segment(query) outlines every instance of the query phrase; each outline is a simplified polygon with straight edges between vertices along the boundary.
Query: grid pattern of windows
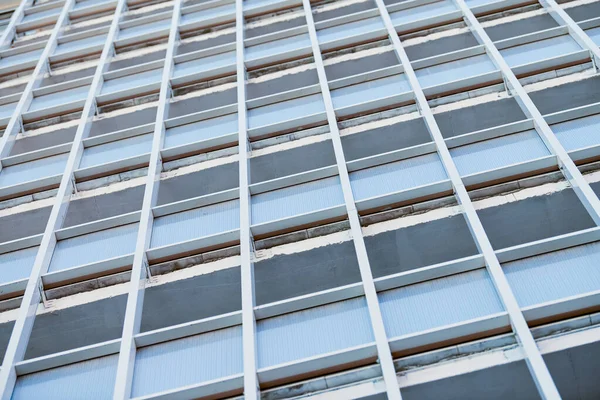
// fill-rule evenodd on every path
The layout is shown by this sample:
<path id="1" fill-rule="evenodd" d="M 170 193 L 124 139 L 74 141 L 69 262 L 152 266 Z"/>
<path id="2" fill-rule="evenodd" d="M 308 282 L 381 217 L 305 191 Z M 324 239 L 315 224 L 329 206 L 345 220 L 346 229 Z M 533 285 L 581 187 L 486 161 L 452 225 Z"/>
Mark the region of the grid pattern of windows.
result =
<path id="1" fill-rule="evenodd" d="M 558 376 L 532 334 L 532 327 L 599 309 L 600 184 L 593 173 L 600 158 L 600 2 L 501 0 L 22 0 L 0 34 L 0 279 L 0 392 L 3 398 L 183 398 L 240 396 L 255 400 L 281 385 L 371 364 L 384 385 L 378 392 L 390 399 L 415 396 L 398 377 L 404 356 L 509 332 L 527 366 L 522 378 L 533 390 L 518 395 L 555 399 L 571 390 Z"/>

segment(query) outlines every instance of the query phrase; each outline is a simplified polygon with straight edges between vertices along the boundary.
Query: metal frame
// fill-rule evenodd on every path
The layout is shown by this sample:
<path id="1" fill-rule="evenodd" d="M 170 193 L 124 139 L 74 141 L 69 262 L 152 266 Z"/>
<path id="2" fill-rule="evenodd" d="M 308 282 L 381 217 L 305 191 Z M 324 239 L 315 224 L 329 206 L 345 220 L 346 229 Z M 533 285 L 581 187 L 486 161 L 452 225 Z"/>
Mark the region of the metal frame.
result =
<path id="1" fill-rule="evenodd" d="M 399 59 L 404 67 L 406 76 L 413 90 L 417 105 L 425 121 L 431 136 L 437 147 L 437 151 L 448 176 L 451 180 L 455 195 L 463 210 L 464 215 L 475 242 L 480 252 L 484 256 L 485 264 L 499 296 L 509 316 L 513 330 L 521 345 L 527 361 L 528 366 L 541 397 L 545 399 L 559 399 L 560 395 L 538 349 L 521 310 L 511 289 L 498 259 L 483 227 L 442 135 L 407 55 L 396 32 L 386 7 L 382 0 L 375 0 L 387 28 L 389 36 Z M 472 29 L 477 33 L 483 33 L 488 40 L 483 42 L 488 52 L 493 45 L 463 0 L 455 0 L 465 19 L 472 25 L 477 25 L 478 29 Z M 494 47 L 495 52 L 502 62 L 501 68 L 504 75 L 510 74 L 519 86 L 519 82 L 503 60 L 499 53 Z M 590 193 L 589 185 L 584 181 Z M 582 181 L 583 178 L 577 169 Z"/>
<path id="2" fill-rule="evenodd" d="M 113 52 L 113 42 L 118 32 L 118 23 L 126 3 L 125 0 L 119 0 L 112 24 L 95 72 L 73 143 L 50 216 L 46 226 L 18 313 L 0 373 L 0 390 L 2 399 L 10 399 L 17 377 L 15 365 L 23 359 L 31 332 L 36 314 L 37 307 L 42 299 L 41 277 L 47 270 L 58 239 L 55 232 L 63 223 L 71 194 L 75 190 L 73 174 L 83 156 L 83 148 L 82 141 L 87 135 L 91 126 L 91 121 L 96 109 L 95 96 L 100 91 L 102 83 L 102 75 Z M 74 6 L 76 0 L 67 0 L 52 34 L 43 56 L 39 62 L 36 71 L 47 66 L 47 59 L 51 51 L 56 45 L 56 39 L 61 28 L 65 24 L 68 13 Z M 31 96 L 31 89 L 27 95 L 22 97 L 20 103 L 29 103 Z M 37 76 L 35 81 L 41 80 L 41 76 Z M 33 87 L 33 80 L 27 87 Z"/>
<path id="3" fill-rule="evenodd" d="M 341 185 L 358 263 L 373 332 L 376 344 L 378 357 L 385 383 L 388 399 L 395 400 L 400 400 L 401 396 L 397 380 L 390 348 L 387 338 L 382 315 L 363 236 L 359 217 L 354 198 L 342 145 L 336 116 L 328 84 L 313 17 L 311 5 L 309 0 L 303 0 L 303 5 L 312 47 L 312 51 L 327 115 L 327 119 L 336 160 Z"/>
<path id="4" fill-rule="evenodd" d="M 174 4 L 167 48 L 165 57 L 152 142 L 152 147 L 142 207 L 127 299 L 127 303 L 120 349 L 113 399 L 130 399 L 136 353 L 135 335 L 140 332 L 140 328 L 146 280 L 149 276 L 148 262 L 146 251 L 149 248 L 154 218 L 152 209 L 156 204 L 162 169 L 162 158 L 160 152 L 163 146 L 164 140 L 165 126 L 164 121 L 168 111 L 171 92 L 170 79 L 174 66 L 174 60 L 175 46 L 178 40 L 182 0 L 175 0 Z"/>

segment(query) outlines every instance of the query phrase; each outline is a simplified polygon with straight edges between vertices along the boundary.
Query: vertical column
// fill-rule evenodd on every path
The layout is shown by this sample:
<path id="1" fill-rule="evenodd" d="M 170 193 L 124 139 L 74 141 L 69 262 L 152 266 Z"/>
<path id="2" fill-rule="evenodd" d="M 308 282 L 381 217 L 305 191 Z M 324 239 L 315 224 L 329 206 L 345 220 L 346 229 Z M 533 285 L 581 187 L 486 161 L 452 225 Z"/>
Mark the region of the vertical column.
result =
<path id="1" fill-rule="evenodd" d="M 11 398 L 16 379 L 15 364 L 23 359 L 34 322 L 36 311 L 41 299 L 40 277 L 46 273 L 57 241 L 55 232 L 61 225 L 64 219 L 71 194 L 74 188 L 74 179 L 73 174 L 80 162 L 83 152 L 83 140 L 89 132 L 92 118 L 96 109 L 95 99 L 101 89 L 103 81 L 103 74 L 107 65 L 107 61 L 114 53 L 113 42 L 117 35 L 121 14 L 126 4 L 126 0 L 118 0 L 115 12 L 86 100 L 56 197 L 34 263 L 8 345 L 0 374 L 0 398 L 7 400 Z M 47 58 L 55 47 L 59 29 L 67 22 L 68 13 L 74 6 L 76 0 L 67 0 L 52 34 L 43 55 L 36 68 L 36 72 L 48 63 Z M 15 112 L 21 113 L 25 108 L 21 103 L 26 99 L 23 96 Z M 29 97 L 27 104 L 31 103 L 31 90 L 23 95 Z M 35 79 L 41 80 L 41 75 L 36 75 Z M 33 84 L 29 82 L 28 87 Z"/>
<path id="2" fill-rule="evenodd" d="M 156 204 L 162 168 L 163 164 L 160 152 L 163 146 L 165 134 L 165 126 L 164 121 L 168 113 L 171 90 L 170 80 L 174 66 L 174 54 L 179 32 L 178 28 L 180 20 L 182 0 L 175 0 L 163 70 L 152 141 L 152 146 L 138 231 L 130 281 L 119 356 L 113 399 L 130 399 L 136 353 L 135 335 L 139 333 L 143 306 L 147 268 L 149 264 L 147 259 L 146 252 L 150 244 L 154 218 L 152 210 Z"/>
<path id="3" fill-rule="evenodd" d="M 246 71 L 244 53 L 245 22 L 243 10 L 244 0 L 236 0 L 236 59 L 238 118 L 239 185 L 240 221 L 241 296 L 242 304 L 243 365 L 244 373 L 244 397 L 248 400 L 257 400 L 261 397 L 257 373 L 257 357 L 256 320 L 254 311 L 255 301 L 254 288 L 253 239 L 250 229 L 251 221 L 251 197 L 249 189 L 249 143 L 247 135 L 246 82 Z"/>
<path id="4" fill-rule="evenodd" d="M 413 90 L 416 103 L 424 119 L 446 172 L 452 183 L 455 195 L 463 210 L 468 225 L 475 242 L 480 252 L 484 257 L 487 269 L 497 292 L 509 316 L 515 334 L 523 349 L 528 366 L 541 397 L 545 399 L 560 399 L 559 394 L 540 353 L 496 255 L 486 234 L 456 167 L 433 115 L 408 57 L 400 41 L 383 0 L 375 0 L 397 55 L 403 65 L 405 74 Z"/>
<path id="5" fill-rule="evenodd" d="M 540 5 L 543 7 L 558 24 L 567 26 L 570 34 L 579 45 L 583 48 L 589 50 L 596 70 L 600 69 L 600 48 L 594 42 L 564 10 L 557 4 L 555 0 L 539 0 Z"/>
<path id="6" fill-rule="evenodd" d="M 366 249 L 361 226 L 353 195 L 339 132 L 338 126 L 320 49 L 311 7 L 310 0 L 303 0 L 303 4 L 315 63 L 327 115 L 328 123 L 346 207 L 363 286 L 377 349 L 380 364 L 386 388 L 388 399 L 393 400 L 400 400 L 401 398 L 390 348 L 385 329 Z"/>

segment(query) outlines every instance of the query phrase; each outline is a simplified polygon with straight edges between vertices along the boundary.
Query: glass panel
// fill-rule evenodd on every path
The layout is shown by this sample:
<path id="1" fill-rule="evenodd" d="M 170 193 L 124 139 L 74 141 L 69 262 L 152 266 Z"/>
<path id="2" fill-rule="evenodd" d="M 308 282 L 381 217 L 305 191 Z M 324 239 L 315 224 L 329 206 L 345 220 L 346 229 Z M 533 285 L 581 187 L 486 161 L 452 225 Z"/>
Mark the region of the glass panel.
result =
<path id="1" fill-rule="evenodd" d="M 486 316 L 504 311 L 496 292 L 485 268 L 473 271 L 428 281 L 383 292 L 379 294 L 381 310 L 388 338 L 396 337 Z"/>
<path id="2" fill-rule="evenodd" d="M 457 10 L 455 5 L 449 0 L 444 0 L 444 1 L 432 3 L 391 13 L 390 16 L 394 25 L 398 25 L 408 23 L 419 20 L 433 17 Z"/>
<path id="3" fill-rule="evenodd" d="M 224 116 L 166 129 L 165 135 L 164 148 L 169 148 L 188 144 L 204 140 L 211 139 L 222 136 L 235 133 L 237 132 L 238 124 L 237 114 L 230 114 Z"/>
<path id="4" fill-rule="evenodd" d="M 102 85 L 101 94 L 113 93 L 116 92 L 121 91 L 139 86 L 160 82 L 162 75 L 162 67 L 161 69 L 151 70 L 136 74 L 124 76 L 119 78 L 108 80 Z"/>
<path id="5" fill-rule="evenodd" d="M 52 16 L 56 16 L 60 14 L 62 10 L 62 7 L 56 7 L 51 9 L 50 9 L 26 15 L 25 15 L 21 21 L 21 23 L 34 21 L 42 18 Z"/>
<path id="6" fill-rule="evenodd" d="M 596 291 L 600 288 L 600 242 L 598 242 L 510 262 L 503 265 L 505 273 L 520 306 L 525 307 L 591 292 Z"/>
<path id="7" fill-rule="evenodd" d="M 258 359 L 259 368 L 267 367 L 349 348 L 369 343 L 373 341 L 372 331 L 365 298 L 356 298 L 336 303 L 330 304 L 258 321 L 256 329 L 257 333 Z"/>
<path id="8" fill-rule="evenodd" d="M 326 111 L 321 94 L 316 94 L 272 104 L 254 109 L 248 110 L 248 123 L 250 129 L 270 125 L 304 117 Z"/>
<path id="9" fill-rule="evenodd" d="M 150 247 L 155 248 L 203 237 L 210 236 L 219 233 L 234 230 L 239 228 L 239 199 L 225 202 L 160 217 L 154 221 Z"/>
<path id="10" fill-rule="evenodd" d="M 0 172 L 0 187 L 6 187 L 26 182 L 40 179 L 56 175 L 62 174 L 69 154 L 62 154 L 25 163 L 14 165 L 3 168 Z"/>
<path id="11" fill-rule="evenodd" d="M 58 45 L 54 54 L 62 54 L 73 51 L 79 50 L 98 45 L 104 44 L 106 39 L 106 35 L 99 35 L 86 38 L 79 40 L 71 41 L 64 43 Z"/>
<path id="12" fill-rule="evenodd" d="M 535 130 L 531 130 L 524 132 L 518 133 L 455 148 L 450 150 L 459 172 L 463 176 L 494 169 L 551 155 Z"/>
<path id="13" fill-rule="evenodd" d="M 74 88 L 40 96 L 33 99 L 29 108 L 29 112 L 51 107 L 63 105 L 72 102 L 83 100 L 86 98 L 89 90 L 89 86 L 83 86 Z"/>
<path id="14" fill-rule="evenodd" d="M 152 134 L 146 134 L 104 144 L 86 148 L 80 164 L 80 168 L 92 167 L 98 165 L 132 157 L 151 152 L 152 140 Z"/>
<path id="15" fill-rule="evenodd" d="M 138 223 L 134 223 L 91 233 L 62 240 L 57 243 L 49 268 L 49 272 L 53 272 L 67 269 L 78 266 L 97 262 L 133 253 L 138 229 Z"/>
<path id="16" fill-rule="evenodd" d="M 243 372 L 242 331 L 240 326 L 214 331 L 157 344 L 147 347 L 139 348 L 136 353 L 132 387 L 132 396 L 136 397 L 167 390 L 214 380 Z"/>
<path id="17" fill-rule="evenodd" d="M 585 31 L 594 42 L 595 44 L 600 45 L 600 27 L 591 29 Z"/>
<path id="18" fill-rule="evenodd" d="M 8 253 L 0 254 L 0 284 L 3 284 L 28 278 L 33 266 L 37 253 L 38 247 L 32 247 Z"/>
<path id="19" fill-rule="evenodd" d="M 353 193 L 357 201 L 420 186 L 447 179 L 445 171 L 437 154 L 433 153 L 426 155 L 412 158 L 357 171 L 350 173 L 350 179 Z"/>
<path id="20" fill-rule="evenodd" d="M 404 75 L 400 74 L 366 82 L 333 90 L 331 93 L 334 108 L 338 109 L 366 102 L 377 100 L 410 91 L 410 87 Z"/>
<path id="21" fill-rule="evenodd" d="M 339 177 L 336 176 L 259 194 L 252 196 L 252 224 L 257 224 L 316 211 L 344 204 L 343 194 L 341 188 Z"/>
<path id="22" fill-rule="evenodd" d="M 385 29 L 382 20 L 378 17 L 361 20 L 352 22 L 347 24 L 339 25 L 317 31 L 318 39 L 320 43 L 325 43 L 344 38 L 354 36 L 363 35 L 371 32 Z"/>
<path id="23" fill-rule="evenodd" d="M 235 3 L 229 4 L 217 7 L 205 9 L 195 12 L 187 14 L 182 15 L 180 24 L 182 25 L 188 23 L 208 20 L 232 14 L 235 12 Z"/>
<path id="24" fill-rule="evenodd" d="M 171 20 L 169 17 L 168 19 L 157 21 L 147 24 L 135 26 L 127 28 L 120 30 L 119 34 L 118 39 L 123 39 L 130 38 L 136 36 L 158 31 L 164 29 L 168 29 L 170 26 Z"/>
<path id="25" fill-rule="evenodd" d="M 10 104 L 0 105 L 0 118 L 4 118 L 11 117 L 15 109 L 16 109 L 17 103 L 8 103 Z"/>
<path id="26" fill-rule="evenodd" d="M 270 42 L 264 43 L 246 48 L 245 55 L 246 60 L 255 60 L 260 58 L 267 57 L 283 53 L 285 53 L 304 48 L 311 47 L 310 39 L 308 34 L 302 34 L 304 35 L 295 36 Z"/>
<path id="27" fill-rule="evenodd" d="M 500 52 L 509 66 L 514 67 L 519 65 L 528 64 L 550 58 L 556 57 L 581 50 L 581 48 L 569 35 L 565 35 L 522 45 L 500 50 Z"/>
<path id="28" fill-rule="evenodd" d="M 244 11 L 255 9 L 259 7 L 261 7 L 272 4 L 276 4 L 282 1 L 280 0 L 244 0 L 243 4 L 244 6 Z"/>
<path id="29" fill-rule="evenodd" d="M 565 147 L 566 151 L 570 151 L 600 144 L 600 114 L 597 114 L 586 117 L 568 121 L 553 125 L 551 127 L 560 142 Z"/>
<path id="30" fill-rule="evenodd" d="M 117 367 L 118 355 L 113 355 L 71 364 L 18 377 L 12 397 L 13 400 L 23 400 L 34 399 L 42 397 L 47 400 L 82 399 L 111 399 L 112 397 Z"/>
<path id="31" fill-rule="evenodd" d="M 235 65 L 236 59 L 235 52 L 228 52 L 224 53 L 218 54 L 212 56 L 198 59 L 176 64 L 174 70 L 173 77 L 176 78 L 183 76 L 212 70 L 230 65 Z"/>
<path id="32" fill-rule="evenodd" d="M 110 1 L 104 0 L 85 0 L 83 1 L 78 1 L 75 6 L 74 9 L 78 9 L 91 6 L 92 5 L 107 3 Z"/>
<path id="33" fill-rule="evenodd" d="M 7 57 L 0 59 L 0 69 L 5 67 L 28 62 L 38 60 L 44 49 L 39 49 L 30 52 L 18 54 L 16 55 Z"/>
<path id="34" fill-rule="evenodd" d="M 458 80 L 472 77 L 486 73 L 491 72 L 496 70 L 495 66 L 487 55 L 481 55 L 462 59 L 417 70 L 415 72 L 419 81 L 423 87 L 430 87 Z"/>

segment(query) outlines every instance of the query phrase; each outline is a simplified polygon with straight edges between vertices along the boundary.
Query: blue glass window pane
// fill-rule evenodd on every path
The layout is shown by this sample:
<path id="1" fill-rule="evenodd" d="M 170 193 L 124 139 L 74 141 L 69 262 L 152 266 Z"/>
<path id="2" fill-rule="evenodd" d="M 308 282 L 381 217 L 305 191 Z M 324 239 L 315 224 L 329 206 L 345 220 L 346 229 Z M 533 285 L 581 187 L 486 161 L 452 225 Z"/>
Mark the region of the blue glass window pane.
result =
<path id="1" fill-rule="evenodd" d="M 325 111 L 323 99 L 321 94 L 307 96 L 252 109 L 248 111 L 248 120 L 249 128 L 255 128 L 279 123 L 290 120 L 297 119 Z"/>
<path id="2" fill-rule="evenodd" d="M 337 109 L 365 102 L 381 99 L 410 91 L 410 87 L 404 74 L 400 74 L 366 82 L 333 90 L 331 93 L 334 108 Z"/>
<path id="3" fill-rule="evenodd" d="M 480 55 L 462 59 L 417 70 L 415 72 L 420 83 L 424 88 L 468 78 L 497 70 L 494 65 L 487 55 Z"/>
<path id="4" fill-rule="evenodd" d="M 62 174 L 69 154 L 62 154 L 20 164 L 13 165 L 3 168 L 0 172 L 0 187 L 6 187 L 26 182 Z"/>
<path id="5" fill-rule="evenodd" d="M 570 151 L 600 144 L 600 113 L 582 118 L 576 119 L 553 125 L 551 127 L 560 142 L 565 147 L 566 151 Z"/>
<path id="6" fill-rule="evenodd" d="M 456 5 L 448 0 L 432 3 L 395 12 L 389 14 L 392 20 L 392 21 L 395 26 L 423 19 L 437 16 L 457 10 Z"/>
<path id="7" fill-rule="evenodd" d="M 0 283 L 3 284 L 28 278 L 32 269 L 37 253 L 38 247 L 32 247 L 8 253 L 0 254 Z"/>
<path id="8" fill-rule="evenodd" d="M 318 39 L 320 43 L 325 43 L 344 38 L 358 35 L 362 35 L 371 32 L 385 29 L 382 21 L 380 17 L 375 17 L 335 26 L 317 31 Z"/>
<path id="9" fill-rule="evenodd" d="M 238 119 L 237 114 L 230 114 L 224 116 L 170 128 L 166 129 L 165 137 L 164 148 L 169 148 L 188 144 L 200 141 L 214 138 L 237 132 L 238 124 Z"/>
<path id="10" fill-rule="evenodd" d="M 80 164 L 80 168 L 85 168 L 132 157 L 143 154 L 150 153 L 152 142 L 152 134 L 146 134 L 104 144 L 86 148 Z"/>
<path id="11" fill-rule="evenodd" d="M 581 50 L 581 47 L 568 35 L 556 37 L 509 48 L 499 51 L 505 60 L 510 67 L 514 67 L 519 65 L 528 64 L 550 58 L 556 57 Z"/>

